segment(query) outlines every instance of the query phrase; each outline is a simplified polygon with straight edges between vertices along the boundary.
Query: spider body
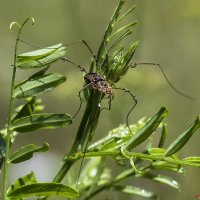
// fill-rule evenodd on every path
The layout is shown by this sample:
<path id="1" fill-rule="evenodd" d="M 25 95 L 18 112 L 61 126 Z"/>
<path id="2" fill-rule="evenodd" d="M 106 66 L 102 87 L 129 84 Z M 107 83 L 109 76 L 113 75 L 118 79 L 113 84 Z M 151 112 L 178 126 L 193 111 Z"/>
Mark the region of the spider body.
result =
<path id="1" fill-rule="evenodd" d="M 95 73 L 91 72 L 87 73 L 86 73 L 84 77 L 84 80 L 87 85 L 92 87 L 94 89 L 100 92 L 101 93 L 106 94 L 110 96 L 112 96 L 112 88 L 105 79 L 101 76 Z"/>

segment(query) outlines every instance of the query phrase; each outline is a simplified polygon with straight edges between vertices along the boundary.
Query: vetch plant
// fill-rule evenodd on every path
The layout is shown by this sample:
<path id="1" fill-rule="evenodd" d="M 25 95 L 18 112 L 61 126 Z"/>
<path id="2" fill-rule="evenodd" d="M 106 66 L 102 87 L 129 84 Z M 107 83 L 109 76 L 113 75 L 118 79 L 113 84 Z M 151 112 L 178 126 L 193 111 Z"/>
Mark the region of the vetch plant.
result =
<path id="1" fill-rule="evenodd" d="M 8 122 L 5 129 L 1 130 L 0 139 L 1 167 L 3 164 L 3 184 L 2 191 L 4 200 L 13 199 L 25 199 L 31 196 L 41 200 L 55 195 L 67 198 L 79 198 L 83 200 L 91 199 L 101 192 L 108 190 L 134 195 L 142 196 L 151 199 L 158 199 L 158 197 L 154 192 L 126 183 L 127 178 L 144 178 L 156 182 L 170 186 L 179 190 L 181 185 L 175 180 L 168 176 L 159 174 L 157 169 L 166 171 L 169 170 L 183 175 L 186 171 L 185 166 L 200 167 L 200 157 L 196 156 L 191 156 L 181 159 L 177 154 L 189 140 L 192 135 L 200 128 L 200 120 L 198 116 L 168 147 L 164 147 L 166 139 L 167 133 L 166 125 L 163 121 L 169 112 L 165 107 L 161 107 L 152 118 L 145 120 L 144 118 L 133 124 L 128 125 L 128 116 L 135 106 L 137 101 L 134 95 L 126 88 L 119 88 L 115 86 L 126 74 L 131 66 L 130 63 L 136 49 L 138 43 L 134 40 L 126 50 L 122 40 L 132 34 L 132 28 L 138 23 L 132 22 L 116 30 L 116 25 L 134 10 L 134 6 L 120 16 L 120 13 L 125 2 L 124 0 L 120 0 L 118 5 L 113 15 L 110 20 L 99 48 L 97 55 L 92 54 L 93 60 L 90 66 L 90 70 L 86 70 L 83 66 L 77 64 L 65 57 L 67 46 L 62 44 L 58 44 L 48 47 L 21 54 L 18 54 L 18 45 L 21 39 L 21 32 L 24 26 L 29 22 L 34 23 L 34 18 L 27 18 L 22 24 L 15 22 L 11 23 L 10 28 L 12 31 L 14 27 L 18 30 L 14 54 L 13 72 L 11 86 Z M 40 146 L 29 144 L 16 150 L 13 154 L 10 154 L 10 149 L 17 138 L 17 134 L 35 131 L 42 129 L 63 128 L 73 123 L 74 118 L 65 113 L 44 113 L 42 103 L 38 96 L 46 92 L 50 92 L 55 88 L 66 81 L 66 77 L 60 73 L 56 72 L 48 73 L 49 66 L 58 60 L 62 60 L 73 64 L 85 74 L 85 81 L 79 95 L 81 101 L 86 100 L 86 106 L 71 149 L 63 157 L 62 165 L 59 171 L 55 172 L 55 176 L 52 182 L 44 183 L 39 183 L 33 172 L 26 174 L 15 181 L 12 185 L 8 185 L 8 177 L 9 175 L 8 166 L 12 164 L 16 164 L 32 158 L 33 154 L 48 151 L 50 145 L 45 142 Z M 91 143 L 98 125 L 98 121 L 103 110 L 101 106 L 101 101 L 107 99 L 110 106 L 106 109 L 112 110 L 111 103 L 115 90 L 122 90 L 130 95 L 133 105 L 127 116 L 127 124 L 115 128 L 99 140 Z M 87 161 L 81 172 L 79 177 L 75 180 L 61 183 L 64 177 L 68 175 L 70 170 L 78 160 L 83 159 L 84 157 Z M 16 73 L 18 68 L 22 70 L 30 70 L 37 67 L 39 71 L 18 83 L 16 81 Z M 152 136 L 153 132 L 157 134 L 160 132 L 158 144 L 150 143 L 141 151 L 136 151 L 135 148 Z M 111 169 L 105 160 L 111 158 L 120 167 L 121 172 L 115 176 L 111 173 Z M 22 98 L 26 103 L 14 109 L 14 101 L 20 101 Z"/>

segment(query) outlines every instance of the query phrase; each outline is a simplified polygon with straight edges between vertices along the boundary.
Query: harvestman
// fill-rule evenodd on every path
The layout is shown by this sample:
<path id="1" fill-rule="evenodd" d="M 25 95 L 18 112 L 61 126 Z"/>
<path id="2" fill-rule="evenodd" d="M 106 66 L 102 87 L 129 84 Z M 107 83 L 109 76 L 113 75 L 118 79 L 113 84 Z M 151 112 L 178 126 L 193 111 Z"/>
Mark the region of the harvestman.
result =
<path id="1" fill-rule="evenodd" d="M 115 87 L 113 83 L 112 85 L 114 86 L 111 86 L 107 80 L 101 75 L 97 73 L 93 72 L 87 72 L 83 66 L 75 63 L 69 59 L 64 57 L 60 57 L 60 60 L 70 63 L 78 67 L 80 71 L 81 71 L 85 73 L 84 78 L 85 85 L 79 92 L 78 96 L 80 100 L 80 105 L 78 110 L 74 116 L 73 118 L 75 118 L 79 112 L 81 108 L 82 102 L 81 94 L 85 89 L 90 88 L 91 88 L 103 94 L 103 98 L 99 101 L 101 101 L 104 97 L 109 99 L 108 105 L 109 104 L 108 108 L 102 108 L 101 110 L 105 109 L 110 110 L 111 110 L 111 102 L 112 100 L 114 95 L 113 91 L 114 89 L 121 90 L 128 93 L 132 98 L 134 102 L 133 106 L 131 108 L 128 113 L 126 117 L 126 123 L 129 130 L 131 132 L 128 120 L 130 114 L 137 104 L 137 97 L 132 94 L 129 89 L 125 88 L 121 88 Z M 158 67 L 169 85 L 175 92 L 182 96 L 191 100 L 195 100 L 194 99 L 187 95 L 181 92 L 177 89 L 174 86 L 169 80 L 160 64 L 147 62 L 143 62 L 145 63 L 132 63 L 130 64 L 130 68 L 135 68 L 139 65 L 150 65 Z M 95 55 L 85 40 L 79 40 L 62 46 L 68 46 L 76 43 L 81 42 L 87 47 L 92 56 L 95 61 L 96 65 L 98 65 L 98 63 Z M 26 42 L 20 39 L 20 41 L 26 44 L 39 48 L 42 48 Z M 98 106 L 100 107 L 100 102 L 99 102 Z"/>

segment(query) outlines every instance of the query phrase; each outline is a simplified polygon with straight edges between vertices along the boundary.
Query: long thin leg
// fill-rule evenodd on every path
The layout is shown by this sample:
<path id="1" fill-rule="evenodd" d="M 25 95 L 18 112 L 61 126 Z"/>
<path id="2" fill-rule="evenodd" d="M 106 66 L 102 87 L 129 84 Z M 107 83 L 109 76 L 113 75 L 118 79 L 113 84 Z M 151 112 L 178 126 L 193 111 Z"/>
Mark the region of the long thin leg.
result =
<path id="1" fill-rule="evenodd" d="M 109 93 L 107 98 L 109 99 L 108 102 L 108 108 L 106 107 L 102 107 L 100 111 L 101 113 L 104 109 L 107 110 L 111 110 L 111 105 L 113 94 L 114 93 Z M 102 97 L 101 101 L 103 99 Z M 104 96 L 104 98 L 105 98 L 105 97 Z"/>
<path id="2" fill-rule="evenodd" d="M 156 63 L 146 62 L 142 63 L 134 63 L 130 64 L 130 68 L 135 68 L 139 65 L 150 65 L 158 67 L 161 71 L 161 72 L 163 75 L 165 79 L 169 85 L 175 92 L 184 97 L 191 100 L 193 100 L 195 99 L 189 96 L 190 95 L 185 94 L 177 89 L 175 87 L 170 81 L 164 71 L 160 64 Z"/>
<path id="3" fill-rule="evenodd" d="M 131 108 L 128 113 L 126 117 L 126 123 L 128 128 L 131 134 L 132 132 L 130 128 L 129 121 L 129 117 L 131 113 L 137 104 L 137 97 L 132 94 L 129 89 L 125 88 L 117 88 L 115 87 L 112 89 L 116 89 L 121 90 L 128 93 L 130 95 L 134 102 L 133 106 Z"/>
<path id="4" fill-rule="evenodd" d="M 73 65 L 78 67 L 80 71 L 85 72 L 87 75 L 87 72 L 84 67 L 80 65 L 75 63 L 69 59 L 64 57 L 60 57 L 60 58 L 63 62 L 67 62 L 73 64 Z"/>
<path id="5" fill-rule="evenodd" d="M 82 106 L 83 100 L 81 96 L 81 93 L 92 84 L 92 82 L 88 84 L 83 87 L 79 92 L 78 96 L 80 100 L 80 104 L 78 109 L 74 116 L 72 118 L 74 119 L 78 114 Z"/>
<path id="6" fill-rule="evenodd" d="M 62 46 L 69 46 L 80 42 L 84 44 L 87 48 L 91 54 L 94 60 L 95 60 L 96 66 L 97 64 L 97 60 L 96 56 L 88 44 L 85 40 L 78 40 L 64 45 Z M 34 45 L 23 40 L 19 39 L 19 41 L 24 42 L 22 43 L 26 44 L 30 46 L 34 46 L 33 47 L 42 49 L 42 47 L 35 45 Z"/>

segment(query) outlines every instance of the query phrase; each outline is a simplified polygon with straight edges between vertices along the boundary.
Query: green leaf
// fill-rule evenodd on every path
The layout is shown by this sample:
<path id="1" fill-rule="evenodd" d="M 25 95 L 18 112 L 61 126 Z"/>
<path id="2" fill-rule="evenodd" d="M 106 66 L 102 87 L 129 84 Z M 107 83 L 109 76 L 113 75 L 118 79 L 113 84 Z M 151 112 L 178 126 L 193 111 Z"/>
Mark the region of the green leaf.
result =
<path id="1" fill-rule="evenodd" d="M 50 66 L 48 66 L 39 71 L 35 73 L 28 78 L 29 80 L 34 78 L 37 77 L 42 76 L 46 73 Z"/>
<path id="2" fill-rule="evenodd" d="M 182 159 L 183 163 L 187 163 L 185 164 L 189 163 L 191 165 L 198 167 L 200 167 L 200 157 L 196 156 L 191 156 L 193 157 L 188 157 L 183 159 L 183 161 Z"/>
<path id="3" fill-rule="evenodd" d="M 59 43 L 60 47 L 55 49 L 50 49 L 53 47 L 48 47 L 44 49 L 42 49 L 27 53 L 18 55 L 17 67 L 21 68 L 22 69 L 26 69 L 37 68 L 47 66 L 52 63 L 59 59 L 59 58 L 64 56 L 66 53 L 66 47 L 63 47 L 61 43 L 60 45 Z"/>
<path id="4" fill-rule="evenodd" d="M 59 73 L 54 73 L 46 75 L 45 75 L 33 78 L 34 79 L 29 79 L 21 84 L 18 84 L 16 88 L 15 86 L 13 97 L 16 98 L 25 98 L 35 96 L 40 94 L 46 92 L 50 91 L 62 83 L 66 80 L 66 77 Z"/>
<path id="5" fill-rule="evenodd" d="M 112 33 L 113 32 L 113 28 L 119 17 L 121 9 L 122 9 L 123 5 L 125 2 L 125 0 L 120 0 L 120 1 L 113 15 L 110 20 L 105 32 L 103 39 L 103 41 L 102 41 L 97 55 L 97 59 L 98 63 L 101 63 L 101 59 L 103 58 L 106 53 L 105 47 L 106 48 L 108 41 L 109 43 L 108 39 Z"/>
<path id="6" fill-rule="evenodd" d="M 120 126 L 109 131 L 108 135 L 94 143 L 95 144 L 91 144 L 88 148 L 89 150 L 93 150 L 97 149 L 103 151 L 109 151 L 114 150 L 119 148 L 123 145 L 137 132 L 144 126 L 147 121 L 143 118 L 139 120 L 134 124 L 130 124 L 129 128 L 125 125 L 120 125 Z M 129 130 L 130 127 L 131 133 Z"/>
<path id="7" fill-rule="evenodd" d="M 35 99 L 34 97 L 30 99 L 26 104 L 21 107 L 21 106 L 18 108 L 16 109 L 19 110 L 16 114 L 15 112 L 14 118 L 13 116 L 12 122 L 20 118 L 31 115 L 33 112 L 35 105 L 36 101 L 36 97 Z"/>
<path id="8" fill-rule="evenodd" d="M 181 149 L 189 140 L 192 135 L 200 128 L 200 117 L 198 116 L 194 122 L 179 136 L 176 140 L 171 143 L 167 149 L 165 156 L 169 156 L 175 153 Z"/>
<path id="9" fill-rule="evenodd" d="M 159 125 L 160 123 L 163 119 L 168 113 L 167 109 L 164 107 L 162 107 L 156 115 L 150 120 L 146 123 L 146 125 L 135 134 L 133 136 L 122 148 L 123 152 L 125 150 L 129 150 L 137 146 L 148 138 L 156 129 Z"/>
<path id="10" fill-rule="evenodd" d="M 136 187 L 134 187 L 129 185 L 127 186 L 115 186 L 111 188 L 115 190 L 116 190 L 116 191 L 128 194 L 141 196 L 144 197 L 154 199 L 158 199 L 158 198 L 155 193 L 154 193 L 150 191 L 148 191 L 142 188 Z"/>
<path id="11" fill-rule="evenodd" d="M 73 198 L 78 197 L 78 195 L 77 191 L 76 191 L 70 187 L 63 184 L 57 183 L 32 183 L 34 184 L 30 184 L 19 187 L 9 192 L 8 191 L 7 197 L 12 200 L 14 200 L 17 198 L 21 198 L 33 196 L 50 196 L 54 195 L 59 196 L 63 196 L 67 198 Z"/>
<path id="12" fill-rule="evenodd" d="M 37 182 L 35 176 L 33 172 L 31 172 L 27 174 L 22 177 L 21 177 L 14 182 L 9 188 L 7 192 L 8 194 L 12 192 L 13 190 L 17 190 L 16 189 L 21 187 L 22 186 L 35 183 Z"/>
<path id="13" fill-rule="evenodd" d="M 170 186 L 176 189 L 180 190 L 180 184 L 175 180 L 167 176 L 160 175 L 158 174 L 159 175 L 155 174 L 157 175 L 150 173 L 143 173 L 141 174 L 136 174 L 137 177 L 142 177 L 150 179 L 150 180 L 165 184 Z"/>
<path id="14" fill-rule="evenodd" d="M 151 148 L 147 150 L 150 155 L 152 155 L 160 157 L 164 157 L 166 150 L 162 148 Z"/>
<path id="15" fill-rule="evenodd" d="M 48 143 L 44 143 L 43 146 L 38 146 L 31 144 L 25 146 L 21 148 L 16 151 L 10 156 L 9 161 L 12 163 L 17 163 L 25 161 L 31 158 L 32 158 L 33 154 L 34 153 L 39 152 L 43 152 L 48 150 L 49 149 L 49 145 Z"/>
<path id="16" fill-rule="evenodd" d="M 165 170 L 167 170 L 175 172 L 182 174 L 185 174 L 186 173 L 185 169 L 180 166 L 179 164 L 175 164 L 167 163 L 163 161 L 156 161 L 152 163 L 152 167 L 156 169 Z"/>
<path id="17" fill-rule="evenodd" d="M 164 145 L 167 134 L 167 131 L 166 126 L 167 125 L 163 124 L 163 127 L 160 139 L 158 146 L 160 148 L 162 148 Z"/>
<path id="18" fill-rule="evenodd" d="M 41 58 L 46 57 L 46 56 L 51 54 L 63 46 L 62 45 L 61 43 L 59 44 L 58 44 L 48 47 L 41 49 L 36 50 L 29 52 L 21 54 L 20 54 L 16 57 L 20 60 L 29 60 L 27 59 L 35 60 Z"/>
<path id="19" fill-rule="evenodd" d="M 23 117 L 14 121 L 11 125 L 11 129 L 14 131 L 20 132 L 24 132 L 31 131 L 39 129 L 52 129 L 60 127 L 64 127 L 67 125 L 72 123 L 72 117 L 66 114 L 58 114 L 46 113 L 44 114 L 34 114 L 30 116 Z"/>

